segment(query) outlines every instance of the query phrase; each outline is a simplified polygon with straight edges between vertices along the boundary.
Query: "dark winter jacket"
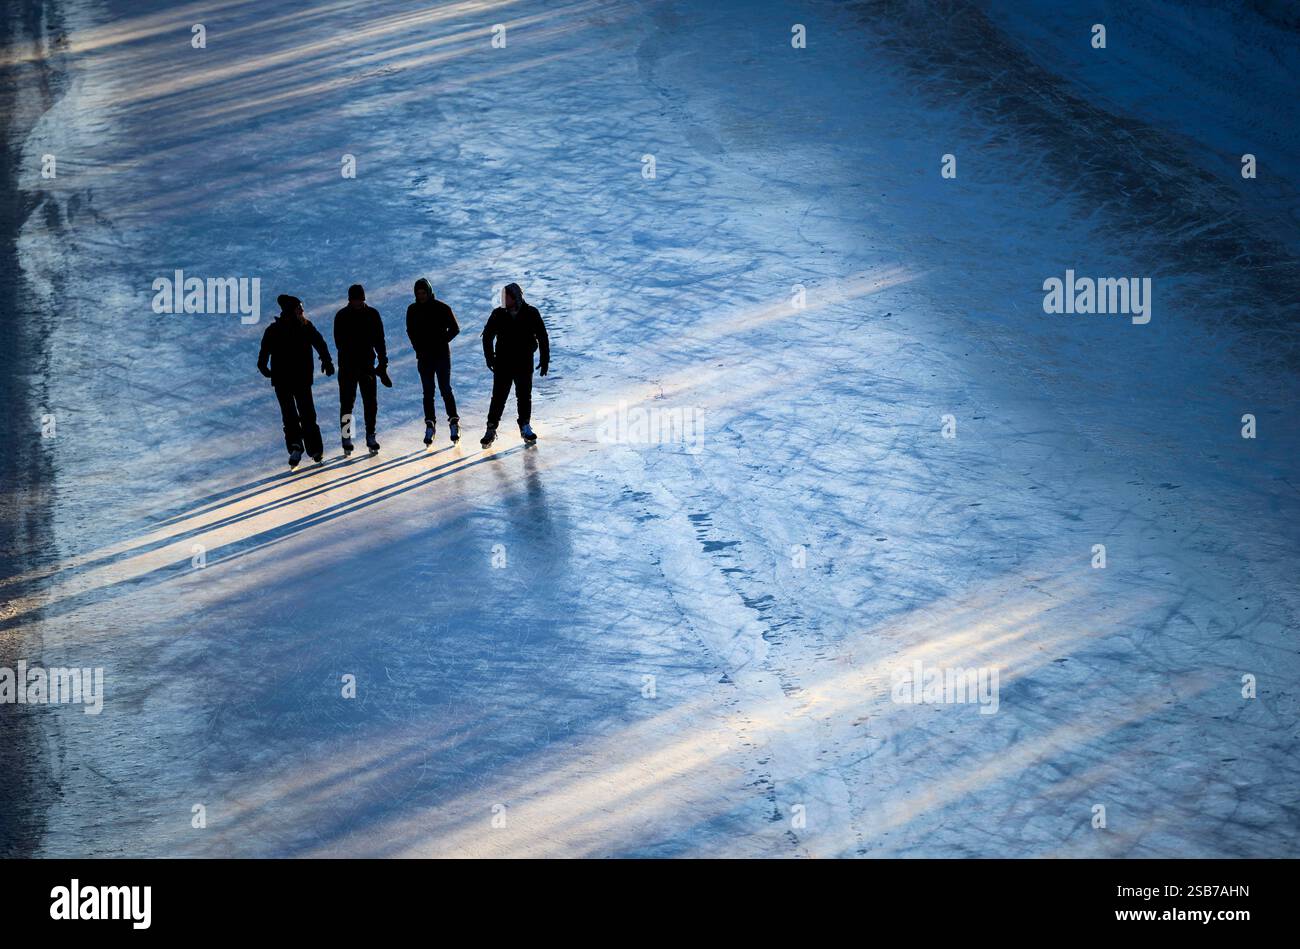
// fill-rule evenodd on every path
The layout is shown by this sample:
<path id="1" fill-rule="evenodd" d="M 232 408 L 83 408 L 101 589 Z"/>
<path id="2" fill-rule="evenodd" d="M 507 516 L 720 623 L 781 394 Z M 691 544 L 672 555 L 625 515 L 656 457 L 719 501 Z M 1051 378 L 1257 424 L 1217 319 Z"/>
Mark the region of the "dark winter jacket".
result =
<path id="1" fill-rule="evenodd" d="M 376 370 L 376 359 L 380 370 L 385 369 L 388 363 L 384 335 L 384 328 L 379 312 L 372 307 L 366 305 L 356 311 L 347 306 L 335 313 L 334 334 L 340 369 L 353 372 Z"/>
<path id="2" fill-rule="evenodd" d="M 418 358 L 423 359 L 438 355 L 449 354 L 449 342 L 459 334 L 459 327 L 453 312 L 447 304 L 435 298 L 431 297 L 424 303 L 414 302 L 407 307 L 406 324 L 408 337 Z"/>
<path id="3" fill-rule="evenodd" d="M 549 340 L 546 328 L 538 310 L 530 304 L 522 303 L 513 313 L 502 306 L 494 309 L 488 319 L 482 334 L 484 353 L 489 366 L 503 365 L 513 367 L 526 363 L 532 365 L 532 355 L 540 350 L 540 367 L 545 370 L 549 364 Z"/>
<path id="4" fill-rule="evenodd" d="M 310 321 L 300 321 L 297 316 L 282 313 L 266 329 L 262 338 L 258 361 L 259 372 L 270 378 L 276 387 L 311 385 L 314 374 L 312 355 L 313 348 L 319 355 L 323 371 L 327 367 L 332 368 L 329 350 L 323 337 Z"/>

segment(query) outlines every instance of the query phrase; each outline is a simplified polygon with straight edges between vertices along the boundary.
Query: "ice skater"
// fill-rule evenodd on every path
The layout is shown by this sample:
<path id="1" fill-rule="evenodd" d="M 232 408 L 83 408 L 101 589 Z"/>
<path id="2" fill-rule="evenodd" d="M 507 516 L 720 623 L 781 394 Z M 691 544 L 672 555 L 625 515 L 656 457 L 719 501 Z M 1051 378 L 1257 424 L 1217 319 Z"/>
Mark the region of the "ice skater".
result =
<path id="1" fill-rule="evenodd" d="M 406 316 L 407 335 L 417 356 L 417 366 L 423 389 L 423 407 L 426 425 L 423 441 L 426 446 L 431 446 L 436 433 L 436 413 L 435 386 L 441 393 L 448 419 L 450 441 L 454 443 L 459 440 L 459 419 L 450 379 L 451 359 L 449 344 L 459 333 L 459 327 L 452 309 L 443 301 L 436 299 L 429 281 L 421 276 L 414 284 L 415 301 L 408 306 Z"/>
<path id="2" fill-rule="evenodd" d="M 504 287 L 501 306 L 492 311 L 482 333 L 484 353 L 488 369 L 493 372 L 493 385 L 486 430 L 481 442 L 482 448 L 488 448 L 495 440 L 497 427 L 512 385 L 515 391 L 520 432 L 526 443 L 533 444 L 538 438 L 530 425 L 534 356 L 540 349 L 539 370 L 541 376 L 547 376 L 549 364 L 549 341 L 546 328 L 538 310 L 524 301 L 521 288 L 515 282 Z"/>
<path id="3" fill-rule="evenodd" d="M 322 370 L 327 377 L 333 375 L 335 370 L 326 342 L 320 333 L 306 317 L 302 302 L 292 295 L 281 295 L 276 299 L 282 311 L 263 333 L 257 366 L 262 375 L 271 379 L 280 406 L 290 469 L 296 469 L 305 451 L 318 465 L 323 459 L 323 445 L 312 394 L 314 371 L 312 356 L 313 348 L 319 355 Z"/>
<path id="4" fill-rule="evenodd" d="M 362 398 L 367 447 L 372 455 L 376 455 L 381 447 L 376 438 L 377 406 L 376 378 L 387 387 L 393 386 L 387 372 L 388 361 L 382 320 L 378 311 L 366 304 L 364 287 L 355 283 L 348 290 L 348 305 L 336 313 L 334 325 L 334 335 L 338 357 L 338 377 L 340 397 L 340 423 L 344 455 L 349 457 L 353 450 L 353 410 L 358 387 Z"/>

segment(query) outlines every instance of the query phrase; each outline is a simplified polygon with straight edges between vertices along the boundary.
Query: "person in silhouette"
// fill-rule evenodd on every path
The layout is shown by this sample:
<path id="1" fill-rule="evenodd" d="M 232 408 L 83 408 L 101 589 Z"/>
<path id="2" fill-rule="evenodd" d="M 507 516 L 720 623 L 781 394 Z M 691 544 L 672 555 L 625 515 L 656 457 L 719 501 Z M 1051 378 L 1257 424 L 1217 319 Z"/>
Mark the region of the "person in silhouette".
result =
<path id="1" fill-rule="evenodd" d="M 338 357 L 338 376 L 340 396 L 340 420 L 344 453 L 349 456 L 353 450 L 352 435 L 352 414 L 358 387 L 362 397 L 367 446 L 373 456 L 381 448 L 376 438 L 377 406 L 376 378 L 389 388 L 392 384 L 387 372 L 388 361 L 382 320 L 378 311 L 366 304 L 364 287 L 355 283 L 348 290 L 348 305 L 335 314 L 334 335 Z"/>
<path id="2" fill-rule="evenodd" d="M 492 311 L 482 332 L 483 348 L 488 369 L 493 372 L 493 385 L 486 431 L 481 441 L 482 447 L 487 448 L 494 442 L 499 421 L 512 386 L 515 391 L 520 432 L 526 443 L 532 444 L 538 438 L 530 425 L 534 356 L 540 349 L 539 366 L 540 376 L 546 376 L 549 368 L 549 341 L 546 328 L 538 310 L 524 301 L 521 288 L 515 282 L 504 287 L 501 306 Z"/>
<path id="3" fill-rule="evenodd" d="M 426 424 L 424 443 L 427 447 L 433 443 L 436 430 L 435 385 L 441 392 L 448 419 L 450 440 L 454 443 L 459 440 L 459 419 L 450 380 L 451 358 L 449 343 L 459 334 L 459 327 L 452 310 L 445 302 L 436 299 L 428 279 L 421 277 L 414 284 L 415 301 L 408 306 L 406 316 L 407 335 L 417 356 L 417 366 L 423 388 L 423 407 Z"/>
<path id="4" fill-rule="evenodd" d="M 282 311 L 266 329 L 262 337 L 258 361 L 258 370 L 272 382 L 280 407 L 290 468 L 297 468 L 304 451 L 318 464 L 323 460 L 322 436 L 317 421 L 312 392 L 314 369 L 312 357 L 313 348 L 319 356 L 322 370 L 327 377 L 333 375 L 335 370 L 326 342 L 319 332 L 307 318 L 301 301 L 292 295 L 281 295 L 276 299 Z"/>

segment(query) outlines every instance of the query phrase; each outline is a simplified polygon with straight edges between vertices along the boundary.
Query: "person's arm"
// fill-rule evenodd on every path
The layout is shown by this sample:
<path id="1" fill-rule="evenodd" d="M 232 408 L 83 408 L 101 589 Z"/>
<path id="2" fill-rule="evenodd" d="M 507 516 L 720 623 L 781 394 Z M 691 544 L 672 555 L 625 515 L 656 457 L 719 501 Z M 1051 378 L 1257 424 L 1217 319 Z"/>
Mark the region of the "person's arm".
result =
<path id="1" fill-rule="evenodd" d="M 486 362 L 489 370 L 494 369 L 494 348 L 493 344 L 496 336 L 496 330 L 493 315 L 490 315 L 486 323 L 482 333 L 483 349 Z"/>
<path id="2" fill-rule="evenodd" d="M 374 342 L 374 346 L 378 359 L 378 367 L 381 369 L 387 368 L 388 360 L 385 343 L 383 322 L 378 311 L 374 310 L 375 315 L 373 331 L 375 335 Z"/>
<path id="3" fill-rule="evenodd" d="M 309 324 L 312 344 L 319 356 L 322 370 L 326 376 L 332 376 L 334 372 L 334 367 L 326 341 L 314 325 Z"/>
<path id="4" fill-rule="evenodd" d="M 418 322 L 414 319 L 415 305 L 408 305 L 406 316 L 406 327 L 408 338 L 415 353 L 419 356 L 421 347 L 418 339 L 416 326 Z"/>
<path id="5" fill-rule="evenodd" d="M 459 334 L 460 330 L 458 323 L 452 310 L 449 305 L 444 304 L 448 324 L 447 329 L 447 335 L 446 339 L 448 343 L 452 340 Z"/>
<path id="6" fill-rule="evenodd" d="M 549 367 L 549 339 L 546 327 L 539 311 L 535 310 L 536 316 L 536 324 L 535 331 L 539 346 L 539 352 L 540 366 L 539 371 L 542 376 L 547 375 Z"/>
<path id="7" fill-rule="evenodd" d="M 270 378 L 272 374 L 268 367 L 270 355 L 270 337 L 274 324 L 270 324 L 265 330 L 261 341 L 258 362 L 258 370 L 264 376 Z"/>

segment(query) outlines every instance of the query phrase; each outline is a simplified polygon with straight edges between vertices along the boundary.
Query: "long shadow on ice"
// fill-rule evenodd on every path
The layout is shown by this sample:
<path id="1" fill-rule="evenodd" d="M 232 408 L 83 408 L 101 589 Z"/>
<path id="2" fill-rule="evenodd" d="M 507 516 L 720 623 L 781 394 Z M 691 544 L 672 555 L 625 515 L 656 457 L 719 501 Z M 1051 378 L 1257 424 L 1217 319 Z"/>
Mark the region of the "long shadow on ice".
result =
<path id="1" fill-rule="evenodd" d="M 523 451 L 521 446 L 459 463 L 459 459 L 383 484 L 366 493 L 340 501 L 270 528 L 250 532 L 230 541 L 220 542 L 204 549 L 209 568 L 230 562 L 313 528 L 489 462 Z M 61 596 L 56 592 L 40 606 L 46 616 L 60 616 L 163 582 L 192 576 L 193 568 L 190 551 L 179 551 L 175 557 L 155 566 L 149 564 L 150 554 L 178 542 L 177 536 L 142 551 L 132 551 L 131 556 L 144 558 L 146 563 L 139 572 L 98 584 L 87 590 Z M 32 608 L 14 608 L 0 622 L 0 631 L 29 621 Z M 370 473 L 374 476 L 391 474 L 393 469 L 429 455 L 421 450 L 412 458 L 390 464 L 388 471 Z M 294 503 L 303 503 L 301 499 L 275 508 L 292 508 Z M 243 517 L 224 527 L 237 527 Z M 128 563 L 129 556 L 110 559 Z M 342 485 L 350 488 L 360 477 Z M 201 531 L 192 537 L 205 537 Z"/>
<path id="2" fill-rule="evenodd" d="M 584 596 L 570 570 L 571 541 L 544 488 L 545 473 L 529 460 L 524 454 L 524 473 L 502 471 L 491 502 L 451 517 L 444 511 L 386 543 L 359 532 L 315 553 L 309 585 L 269 584 L 253 603 L 233 596 L 203 611 L 202 669 L 186 670 L 199 681 L 211 670 L 201 700 L 215 703 L 202 758 L 216 785 L 229 791 L 210 805 L 218 853 L 375 853 L 401 841 L 375 835 L 445 799 L 480 790 L 485 823 L 495 801 L 488 798 L 520 760 L 581 740 L 588 725 L 606 718 L 610 698 L 580 670 L 589 646 L 581 638 Z M 357 698 L 344 699 L 338 684 L 343 673 L 357 676 Z M 504 541 L 510 560 L 501 570 L 491 565 L 490 549 Z M 239 668 L 272 672 L 245 682 Z M 376 597 L 375 577 L 385 577 L 382 600 Z M 278 561 L 260 558 L 258 572 Z M 229 630 L 251 631 L 231 639 Z"/>

